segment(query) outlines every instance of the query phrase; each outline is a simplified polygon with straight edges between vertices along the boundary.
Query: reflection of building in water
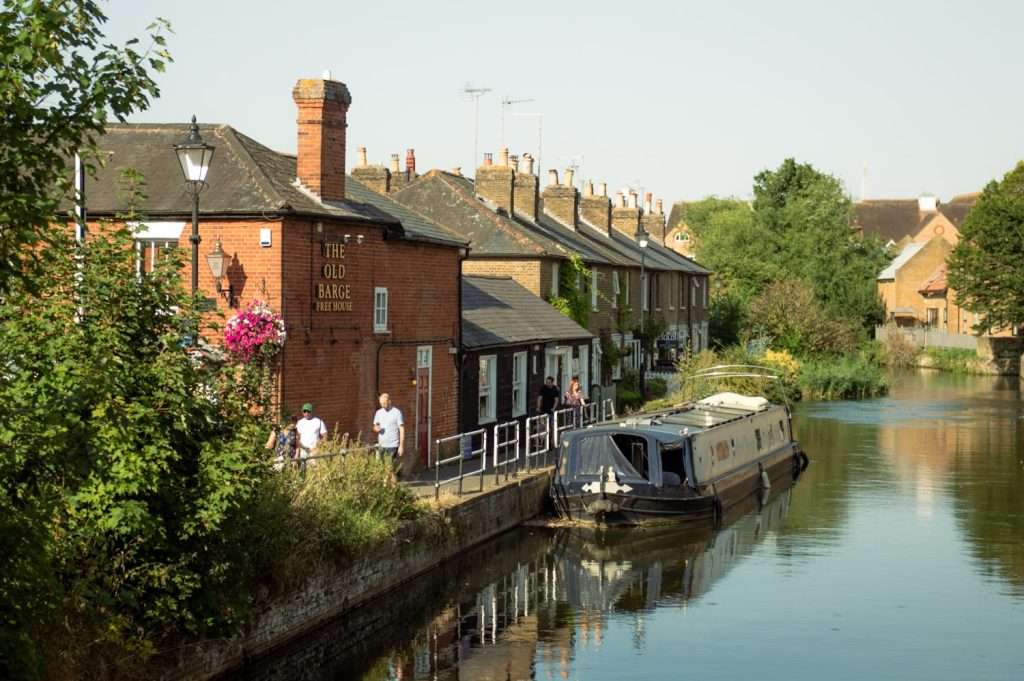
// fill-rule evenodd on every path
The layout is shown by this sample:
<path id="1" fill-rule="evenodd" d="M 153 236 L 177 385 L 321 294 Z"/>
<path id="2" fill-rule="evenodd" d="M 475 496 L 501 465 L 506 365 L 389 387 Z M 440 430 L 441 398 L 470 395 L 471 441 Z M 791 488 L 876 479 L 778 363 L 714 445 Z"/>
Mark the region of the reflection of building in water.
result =
<path id="1" fill-rule="evenodd" d="M 683 604 L 704 594 L 763 538 L 780 527 L 789 509 L 788 488 L 758 510 L 756 500 L 751 501 L 754 510 L 714 535 L 710 528 L 667 527 L 639 532 L 632 530 L 560 530 L 552 534 L 552 550 L 507 574 L 439 614 L 415 640 L 408 651 L 391 656 L 389 679 L 469 679 L 480 681 L 571 678 L 576 650 L 603 647 L 608 629 L 608 617 L 632 618 L 633 645 L 640 650 L 646 645 L 645 615 L 662 604 Z M 751 509 L 736 508 L 736 516 Z"/>

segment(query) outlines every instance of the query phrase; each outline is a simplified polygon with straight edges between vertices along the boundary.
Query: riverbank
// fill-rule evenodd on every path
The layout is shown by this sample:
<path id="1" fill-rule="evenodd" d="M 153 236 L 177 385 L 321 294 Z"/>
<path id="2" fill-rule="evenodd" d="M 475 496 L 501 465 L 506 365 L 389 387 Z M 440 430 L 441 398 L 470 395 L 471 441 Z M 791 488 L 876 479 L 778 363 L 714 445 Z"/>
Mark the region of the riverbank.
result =
<path id="1" fill-rule="evenodd" d="M 185 641 L 157 656 L 150 666 L 150 676 L 168 681 L 199 681 L 218 677 L 253 661 L 373 599 L 455 558 L 464 552 L 538 515 L 543 509 L 550 483 L 551 469 L 543 469 L 477 493 L 455 498 L 452 504 L 438 509 L 444 532 L 424 535 L 414 523 L 402 525 L 394 535 L 343 567 L 325 564 L 292 589 L 259 603 L 241 632 L 230 639 Z M 380 613 L 379 618 L 387 619 L 387 613 Z"/>

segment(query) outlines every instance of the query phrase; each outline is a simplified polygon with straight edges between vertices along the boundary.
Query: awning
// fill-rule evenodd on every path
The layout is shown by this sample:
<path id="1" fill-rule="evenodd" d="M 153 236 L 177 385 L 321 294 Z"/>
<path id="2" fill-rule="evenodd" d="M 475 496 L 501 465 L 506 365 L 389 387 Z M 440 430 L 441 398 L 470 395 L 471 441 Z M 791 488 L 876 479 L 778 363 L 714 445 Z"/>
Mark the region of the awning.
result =
<path id="1" fill-rule="evenodd" d="M 917 312 L 914 308 L 906 307 L 899 307 L 893 309 L 890 314 L 894 317 L 917 317 Z"/>

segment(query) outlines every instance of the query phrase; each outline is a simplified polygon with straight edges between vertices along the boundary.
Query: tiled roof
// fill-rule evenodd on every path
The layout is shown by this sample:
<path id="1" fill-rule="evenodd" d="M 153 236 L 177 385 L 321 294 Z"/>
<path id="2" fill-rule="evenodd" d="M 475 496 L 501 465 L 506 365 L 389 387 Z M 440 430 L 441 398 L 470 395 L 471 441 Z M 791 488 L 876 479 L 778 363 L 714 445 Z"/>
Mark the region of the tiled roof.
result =
<path id="1" fill-rule="evenodd" d="M 925 294 L 943 293 L 948 289 L 947 276 L 947 266 L 944 261 L 922 286 L 919 290 L 920 293 Z"/>
<path id="2" fill-rule="evenodd" d="M 274 151 L 227 125 L 202 125 L 199 133 L 216 149 L 200 204 L 201 214 L 225 216 L 292 213 L 349 219 L 383 225 L 391 234 L 457 245 L 463 242 L 427 219 L 371 192 L 349 176 L 346 181 L 346 200 L 324 202 L 302 189 L 296 182 L 296 156 Z M 98 143 L 107 163 L 98 170 L 96 178 L 87 180 L 86 195 L 89 214 L 99 217 L 112 216 L 127 209 L 126 197 L 121 188 L 121 172 L 128 167 L 138 171 L 145 180 L 145 199 L 138 208 L 149 217 L 188 216 L 191 211 L 191 199 L 184 189 L 180 168 L 173 147 L 187 134 L 188 124 L 111 124 Z"/>
<path id="3" fill-rule="evenodd" d="M 915 235 L 929 222 L 940 213 L 959 229 L 974 203 L 976 193 L 956 196 L 952 202 L 937 204 L 937 212 L 921 212 L 918 199 L 882 199 L 861 201 L 854 205 L 854 223 L 863 230 L 865 235 L 876 235 L 884 242 L 899 242 L 901 238 Z"/>
<path id="4" fill-rule="evenodd" d="M 509 278 L 474 276 L 462 276 L 462 343 L 465 348 L 476 349 L 554 340 L 587 339 L 594 338 L 592 334 L 514 281 Z"/>
<path id="5" fill-rule="evenodd" d="M 888 280 L 895 279 L 897 271 L 916 254 L 918 253 L 925 244 L 918 242 L 913 242 L 907 244 L 893 261 L 885 268 L 881 271 L 877 277 L 878 280 Z"/>

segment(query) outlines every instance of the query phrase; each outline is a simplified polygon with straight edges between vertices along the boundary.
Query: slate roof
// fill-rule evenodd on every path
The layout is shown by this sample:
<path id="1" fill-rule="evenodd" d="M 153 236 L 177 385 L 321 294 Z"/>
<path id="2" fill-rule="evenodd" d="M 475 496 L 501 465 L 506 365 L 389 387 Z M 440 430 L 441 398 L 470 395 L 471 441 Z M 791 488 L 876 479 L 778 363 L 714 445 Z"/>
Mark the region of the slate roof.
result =
<path id="1" fill-rule="evenodd" d="M 907 262 L 920 251 L 925 244 L 920 242 L 913 242 L 906 245 L 893 261 L 885 268 L 881 271 L 877 277 L 878 280 L 890 280 L 895 279 L 897 271 Z"/>
<path id="2" fill-rule="evenodd" d="M 274 151 L 227 125 L 200 125 L 200 135 L 216 148 L 207 179 L 208 186 L 201 196 L 200 213 L 206 216 L 239 216 L 286 214 L 332 217 L 377 224 L 396 236 L 463 246 L 464 241 L 424 217 L 372 192 L 349 176 L 346 181 L 346 200 L 324 202 L 301 188 L 296 181 L 296 156 Z M 185 124 L 111 124 L 99 142 L 107 164 L 98 169 L 96 179 L 86 179 L 86 195 L 89 214 L 98 217 L 112 216 L 128 208 L 120 179 L 122 170 L 132 168 L 140 172 L 145 181 L 145 199 L 139 209 L 149 217 L 188 217 L 191 213 L 191 199 L 184 189 L 181 172 L 173 147 L 185 137 L 189 126 Z"/>
<path id="3" fill-rule="evenodd" d="M 562 314 L 510 278 L 463 275 L 462 280 L 462 345 L 469 350 L 554 340 L 593 339 L 593 335 L 571 319 Z"/>
<path id="4" fill-rule="evenodd" d="M 862 201 L 854 204 L 854 224 L 862 229 L 865 235 L 876 235 L 884 242 L 892 241 L 899 242 L 901 238 L 915 235 L 940 212 L 944 216 L 959 229 L 973 205 L 976 195 L 969 194 L 956 196 L 952 202 L 938 204 L 937 213 L 920 211 L 918 199 L 883 199 Z"/>

